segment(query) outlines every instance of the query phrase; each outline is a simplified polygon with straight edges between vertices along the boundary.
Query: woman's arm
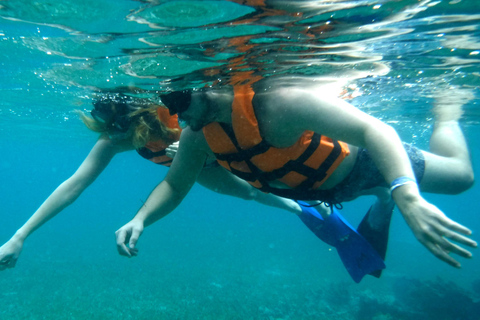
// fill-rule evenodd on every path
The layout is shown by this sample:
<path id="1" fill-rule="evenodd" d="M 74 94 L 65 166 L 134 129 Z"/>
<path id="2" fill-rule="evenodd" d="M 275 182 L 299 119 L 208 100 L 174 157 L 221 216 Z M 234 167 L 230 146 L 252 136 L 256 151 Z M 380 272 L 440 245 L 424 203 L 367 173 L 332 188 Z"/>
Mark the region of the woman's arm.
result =
<path id="1" fill-rule="evenodd" d="M 96 143 L 86 158 L 74 174 L 57 187 L 56 189 L 27 221 L 14 235 L 11 239 L 0 248 L 0 270 L 7 268 L 13 268 L 21 252 L 24 240 L 42 225 L 75 201 L 80 195 L 100 174 L 107 166 L 116 153 L 124 151 L 107 138 L 101 137 Z"/>

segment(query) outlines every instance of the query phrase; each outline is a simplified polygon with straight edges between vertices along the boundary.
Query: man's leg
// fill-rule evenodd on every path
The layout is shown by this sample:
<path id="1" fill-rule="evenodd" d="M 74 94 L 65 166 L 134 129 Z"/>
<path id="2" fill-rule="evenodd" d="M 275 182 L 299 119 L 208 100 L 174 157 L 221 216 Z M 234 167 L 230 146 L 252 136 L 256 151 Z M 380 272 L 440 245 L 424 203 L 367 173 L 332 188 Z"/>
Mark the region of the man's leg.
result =
<path id="1" fill-rule="evenodd" d="M 371 190 L 371 193 L 375 195 L 377 198 L 373 205 L 371 207 L 364 221 L 368 223 L 371 228 L 378 230 L 383 230 L 384 228 L 388 228 L 394 208 L 395 204 L 391 196 L 389 189 L 380 187 L 375 189 Z"/>
<path id="2" fill-rule="evenodd" d="M 388 242 L 390 224 L 393 213 L 395 207 L 395 203 L 391 196 L 390 190 L 386 188 L 377 188 L 374 192 L 377 198 L 358 227 L 357 230 L 370 244 L 376 251 L 383 260 L 385 260 Z M 371 274 L 377 277 L 381 277 L 381 269 L 371 273 Z"/>
<path id="3" fill-rule="evenodd" d="M 420 185 L 421 190 L 426 192 L 450 194 L 456 194 L 464 191 L 470 188 L 474 180 L 474 176 L 470 156 L 465 138 L 459 126 L 458 121 L 463 113 L 462 106 L 473 98 L 473 94 L 470 90 L 462 89 L 444 91 L 441 95 L 437 96 L 435 105 L 432 111 L 435 116 L 435 123 L 433 132 L 430 141 L 430 152 L 423 152 L 425 157 L 425 173 Z"/>
<path id="4" fill-rule="evenodd" d="M 463 134 L 459 126 L 458 121 L 463 112 L 462 107 L 468 101 L 473 98 L 471 91 L 459 90 L 455 91 L 449 90 L 436 97 L 436 102 L 433 110 L 436 120 L 430 143 L 430 152 L 421 151 L 425 158 L 425 171 L 420 184 L 421 190 L 426 192 L 450 194 L 460 193 L 471 187 L 473 180 L 473 172 L 467 145 Z M 394 203 L 387 188 L 377 188 L 368 190 L 368 194 L 373 194 L 377 196 L 377 200 L 371 208 L 359 226 L 358 231 L 376 248 L 380 255 L 384 258 L 388 236 L 388 229 L 394 207 Z"/>

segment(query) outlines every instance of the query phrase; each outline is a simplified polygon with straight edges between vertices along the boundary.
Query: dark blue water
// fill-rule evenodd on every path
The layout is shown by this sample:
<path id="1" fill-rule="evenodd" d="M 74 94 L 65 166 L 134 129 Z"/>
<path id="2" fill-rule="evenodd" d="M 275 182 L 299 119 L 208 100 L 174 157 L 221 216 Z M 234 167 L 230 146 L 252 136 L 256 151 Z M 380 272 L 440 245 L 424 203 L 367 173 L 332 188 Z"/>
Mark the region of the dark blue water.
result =
<path id="1" fill-rule="evenodd" d="M 289 82 L 304 80 L 333 83 L 357 96 L 349 102 L 393 125 L 404 140 L 426 149 L 433 122 L 430 109 L 439 92 L 468 92 L 461 124 L 468 140 L 476 173 L 480 169 L 479 91 L 479 7 L 475 1 L 369 1 L 335 2 L 333 7 L 323 1 L 258 2 L 200 1 L 0 1 L 0 95 L 0 171 L 1 179 L 0 243 L 6 242 L 57 186 L 74 173 L 98 137 L 87 130 L 75 116 L 74 109 L 90 110 L 93 91 L 134 84 L 151 97 L 158 91 L 229 80 L 234 57 L 249 63 L 239 69 L 251 69 L 265 77 L 280 75 Z M 480 309 L 480 263 L 476 253 L 459 271 L 440 262 L 415 240 L 398 211 L 394 214 L 385 271 L 380 279 L 369 277 L 355 285 L 343 267 L 335 251 L 316 239 L 293 214 L 217 194 L 196 186 L 176 211 L 144 231 L 138 246 L 141 254 L 132 260 L 117 255 L 113 233 L 131 218 L 156 184 L 162 180 L 167 169 L 151 164 L 132 152 L 118 155 L 95 183 L 71 206 L 34 233 L 26 242 L 16 268 L 0 272 L 0 319 L 477 319 Z M 471 228 L 477 241 L 480 224 L 477 212 L 480 189 L 476 186 L 458 196 L 425 195 L 426 199 L 438 206 L 451 218 Z M 374 199 L 367 198 L 344 204 L 343 215 L 356 226 Z M 237 39 L 242 45 L 231 45 Z"/>

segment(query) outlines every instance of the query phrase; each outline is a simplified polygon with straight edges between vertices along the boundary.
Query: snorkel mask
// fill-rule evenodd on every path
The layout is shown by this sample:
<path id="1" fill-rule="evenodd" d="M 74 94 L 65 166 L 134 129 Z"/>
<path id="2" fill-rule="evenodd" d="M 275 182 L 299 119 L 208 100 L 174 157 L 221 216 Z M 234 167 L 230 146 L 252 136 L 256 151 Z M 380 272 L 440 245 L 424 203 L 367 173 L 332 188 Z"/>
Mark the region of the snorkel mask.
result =
<path id="1" fill-rule="evenodd" d="M 130 113 L 142 108 L 134 103 L 131 97 L 120 95 L 108 95 L 106 96 L 102 96 L 93 103 L 94 108 L 91 112 L 91 116 L 97 121 L 105 125 L 108 131 L 119 133 L 126 133 L 129 129 L 132 122 L 133 118 L 129 116 Z"/>
<path id="2" fill-rule="evenodd" d="M 161 95 L 160 94 L 160 99 L 162 102 L 169 110 L 170 115 L 181 113 L 185 111 L 189 108 L 191 101 L 192 89 L 186 89 L 188 90 L 176 91 Z"/>

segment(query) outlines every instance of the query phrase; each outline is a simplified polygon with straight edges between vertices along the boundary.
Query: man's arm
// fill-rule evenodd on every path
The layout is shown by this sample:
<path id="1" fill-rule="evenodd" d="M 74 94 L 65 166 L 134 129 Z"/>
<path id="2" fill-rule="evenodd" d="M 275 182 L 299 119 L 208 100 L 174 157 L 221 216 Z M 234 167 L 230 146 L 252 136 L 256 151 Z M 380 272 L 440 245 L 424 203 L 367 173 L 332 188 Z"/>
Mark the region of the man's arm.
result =
<path id="1" fill-rule="evenodd" d="M 389 185 L 394 179 L 404 176 L 414 178 L 409 159 L 397 134 L 394 129 L 381 121 L 362 112 L 341 99 L 330 97 L 325 93 L 299 89 L 289 89 L 270 96 L 266 96 L 258 101 L 267 107 L 261 108 L 261 115 L 269 121 L 261 121 L 260 125 L 267 139 L 276 146 L 284 146 L 293 144 L 293 139 L 297 139 L 304 130 L 311 130 L 338 140 L 357 146 L 367 148 L 372 158 Z M 467 258 L 471 257 L 471 253 L 447 240 L 447 238 L 468 246 L 476 247 L 477 243 L 463 235 L 471 235 L 470 230 L 446 217 L 440 210 L 423 199 L 420 194 L 417 186 L 411 184 L 398 187 L 393 193 L 393 197 L 407 223 L 419 241 L 424 245 L 438 258 L 456 267 L 460 267 L 460 263 L 448 254 L 454 253 Z"/>
<path id="2" fill-rule="evenodd" d="M 118 230 L 116 232 L 117 249 L 120 255 L 131 257 L 137 254 L 136 244 L 144 228 L 162 218 L 168 214 L 176 208 L 187 194 L 195 182 L 204 165 L 207 155 L 208 148 L 202 132 L 194 132 L 187 128 L 182 133 L 178 150 L 166 177 L 152 192 L 132 220 Z"/>
<path id="3" fill-rule="evenodd" d="M 267 95 L 258 102 L 265 106 L 258 117 L 261 130 L 269 142 L 278 147 L 286 147 L 294 144 L 305 130 L 311 130 L 332 138 L 355 146 L 367 148 L 380 171 L 388 183 L 401 176 L 414 177 L 409 160 L 402 143 L 394 129 L 381 121 L 361 111 L 345 101 L 334 97 L 329 97 L 325 92 L 297 89 L 288 89 Z"/>

